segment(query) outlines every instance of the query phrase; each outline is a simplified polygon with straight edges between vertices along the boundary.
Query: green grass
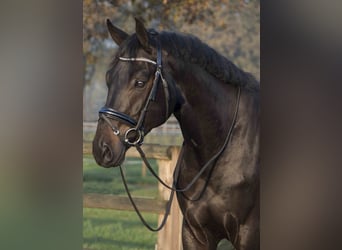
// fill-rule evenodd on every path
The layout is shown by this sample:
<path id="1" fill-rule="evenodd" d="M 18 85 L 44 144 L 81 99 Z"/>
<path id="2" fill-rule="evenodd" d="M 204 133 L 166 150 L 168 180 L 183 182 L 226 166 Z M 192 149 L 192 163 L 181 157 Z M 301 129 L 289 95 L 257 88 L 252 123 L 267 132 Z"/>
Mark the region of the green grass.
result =
<path id="1" fill-rule="evenodd" d="M 157 234 L 147 230 L 141 223 L 134 212 L 119 211 L 100 209 L 95 209 L 83 208 L 83 247 L 87 249 L 108 249 L 127 250 L 154 249 L 157 238 Z M 155 226 L 157 221 L 157 215 L 153 214 L 146 214 L 145 212 L 144 217 L 149 223 Z"/>
<path id="2" fill-rule="evenodd" d="M 154 248 L 157 238 L 157 233 L 153 233 L 146 229 L 140 221 L 135 212 L 110 210 L 108 209 L 101 209 L 83 208 L 83 247 L 87 249 L 105 250 L 150 250 Z M 96 193 L 107 194 L 126 195 L 118 167 L 107 169 L 99 167 L 94 161 L 92 156 L 84 156 L 83 161 L 83 187 L 84 193 Z M 147 173 L 146 177 L 141 177 L 141 162 L 136 159 L 127 159 L 124 164 L 128 183 L 133 196 L 158 198 L 158 193 L 157 182 L 151 174 Z M 158 215 L 149 213 L 143 213 L 144 218 L 154 227 L 157 225 Z M 157 169 L 156 163 L 152 159 L 151 163 L 155 170 Z"/>

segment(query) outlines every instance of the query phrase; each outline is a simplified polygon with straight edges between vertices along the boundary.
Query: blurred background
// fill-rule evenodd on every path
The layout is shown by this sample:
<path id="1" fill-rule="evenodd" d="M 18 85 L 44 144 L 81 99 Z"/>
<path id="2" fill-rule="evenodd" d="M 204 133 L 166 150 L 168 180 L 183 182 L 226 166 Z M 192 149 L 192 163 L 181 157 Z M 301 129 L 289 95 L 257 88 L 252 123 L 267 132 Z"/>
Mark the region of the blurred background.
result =
<path id="1" fill-rule="evenodd" d="M 192 34 L 196 36 L 244 70 L 250 72 L 259 80 L 260 76 L 260 9 L 258 0 L 193 0 L 175 1 L 165 0 L 161 1 L 153 0 L 83 0 L 83 48 L 84 70 L 83 103 L 83 201 L 83 249 L 154 249 L 158 243 L 158 248 L 169 246 L 174 239 L 165 238 L 161 235 L 148 231 L 142 224 L 134 212 L 125 210 L 111 199 L 126 196 L 118 169 L 104 169 L 96 165 L 91 154 L 91 142 L 94 136 L 98 117 L 98 111 L 105 103 L 107 92 L 105 81 L 105 74 L 117 47 L 108 34 L 106 26 L 106 18 L 112 19 L 113 24 L 130 34 L 135 33 L 135 24 L 134 17 L 137 16 L 143 19 L 146 27 L 153 28 L 158 31 L 167 30 Z M 161 191 L 155 178 L 149 174 L 139 158 L 128 152 L 124 165 L 132 195 L 152 202 L 163 201 L 165 195 Z M 181 133 L 176 119 L 172 116 L 165 124 L 152 130 L 145 140 L 145 144 L 150 145 L 151 155 L 158 151 L 158 156 L 166 157 L 169 147 L 181 145 L 182 141 Z M 150 224 L 157 226 L 159 213 L 148 211 L 143 214 Z M 161 174 L 160 170 L 167 168 L 162 163 L 163 159 L 156 157 L 150 159 L 153 168 Z M 234 249 L 226 242 L 222 242 L 219 249 Z M 102 209 L 110 203 L 118 209 Z M 172 179 L 171 173 L 162 179 Z M 125 209 L 131 209 L 130 203 Z M 175 250 L 179 248 L 162 248 Z M 104 200 L 108 204 L 101 204 Z"/>

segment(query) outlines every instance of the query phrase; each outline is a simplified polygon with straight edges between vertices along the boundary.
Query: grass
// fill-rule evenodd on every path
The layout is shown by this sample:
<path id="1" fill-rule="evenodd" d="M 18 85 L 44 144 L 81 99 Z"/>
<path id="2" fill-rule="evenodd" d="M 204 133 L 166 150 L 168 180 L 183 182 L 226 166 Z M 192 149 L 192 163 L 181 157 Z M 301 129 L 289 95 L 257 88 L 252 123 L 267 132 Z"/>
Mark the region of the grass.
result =
<path id="1" fill-rule="evenodd" d="M 154 249 L 157 238 L 157 234 L 147 230 L 141 223 L 134 212 L 117 211 L 101 209 L 94 209 L 84 208 L 83 213 L 84 218 L 83 225 L 83 247 L 87 249 L 108 249 L 127 250 Z M 157 215 L 153 214 L 144 214 L 145 219 L 151 224 L 155 225 L 157 221 Z"/>
<path id="2" fill-rule="evenodd" d="M 157 238 L 157 234 L 149 231 L 141 223 L 135 212 L 100 209 L 83 208 L 83 245 L 84 249 L 109 250 L 149 250 L 154 249 Z M 119 171 L 119 169 L 115 168 L 107 169 L 98 167 L 91 156 L 84 156 L 83 161 L 83 187 L 84 193 L 96 193 L 107 194 L 126 195 Z M 141 177 L 141 162 L 136 159 L 126 159 L 125 168 L 130 190 L 134 196 L 158 198 L 158 193 L 157 182 L 151 174 L 147 173 L 146 177 Z M 149 213 L 143 213 L 145 219 L 153 226 L 157 226 L 158 215 Z M 157 169 L 155 161 L 151 161 L 153 168 Z"/>

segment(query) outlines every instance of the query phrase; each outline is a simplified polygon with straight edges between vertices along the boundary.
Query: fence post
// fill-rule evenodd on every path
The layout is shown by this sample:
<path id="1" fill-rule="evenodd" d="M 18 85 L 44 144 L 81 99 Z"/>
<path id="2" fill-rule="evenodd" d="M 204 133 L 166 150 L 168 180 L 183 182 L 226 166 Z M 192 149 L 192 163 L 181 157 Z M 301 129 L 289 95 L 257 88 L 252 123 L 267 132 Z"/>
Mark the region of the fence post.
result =
<path id="1" fill-rule="evenodd" d="M 144 177 L 146 177 L 147 168 L 144 162 L 142 162 L 141 176 Z"/>
<path id="2" fill-rule="evenodd" d="M 179 207 L 177 199 L 175 195 L 171 208 L 170 214 L 166 224 L 162 230 L 158 232 L 158 238 L 156 248 L 158 250 L 182 250 L 181 231 L 183 218 Z M 172 185 L 173 177 L 173 173 L 179 154 L 179 147 L 171 147 L 167 150 L 171 155 L 171 160 L 157 160 L 158 165 L 159 175 L 168 185 Z M 170 194 L 170 190 L 159 184 L 158 188 L 160 195 L 162 199 L 167 200 Z M 158 223 L 160 224 L 163 218 L 163 214 L 159 215 Z"/>

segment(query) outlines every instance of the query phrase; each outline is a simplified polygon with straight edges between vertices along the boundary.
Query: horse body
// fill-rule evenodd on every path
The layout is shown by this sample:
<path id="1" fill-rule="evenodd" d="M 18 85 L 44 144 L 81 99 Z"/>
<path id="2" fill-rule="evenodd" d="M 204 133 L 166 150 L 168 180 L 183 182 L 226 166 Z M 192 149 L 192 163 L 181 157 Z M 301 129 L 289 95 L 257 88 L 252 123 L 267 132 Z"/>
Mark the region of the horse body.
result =
<path id="1" fill-rule="evenodd" d="M 224 146 L 224 150 L 216 160 L 204 172 L 189 190 L 177 193 L 177 198 L 184 217 L 182 237 L 184 250 L 208 250 L 215 249 L 220 239 L 227 238 L 239 250 L 259 249 L 259 88 L 255 80 L 194 37 L 184 37 L 162 33 L 157 36 L 163 49 L 163 75 L 168 84 L 170 100 L 165 102 L 151 102 L 149 109 L 144 118 L 144 127 L 145 133 L 164 122 L 172 112 L 179 122 L 184 139 L 182 158 L 178 167 L 177 188 L 181 189 L 187 186 L 207 162 Z M 112 68 L 107 72 L 108 95 L 106 106 L 123 112 L 138 120 L 145 102 L 149 98 L 146 92 L 148 88 L 152 89 L 153 67 L 144 61 L 136 62 L 121 62 L 115 59 Z M 98 164 L 106 167 L 120 165 L 124 158 L 124 154 L 128 147 L 119 136 L 113 135 L 111 125 L 115 126 L 117 131 L 126 131 L 129 126 L 120 120 L 107 123 L 100 119 L 93 143 L 93 154 Z M 117 56 L 153 59 L 156 55 L 156 33 L 146 31 L 141 22 L 137 20 L 137 35 L 129 36 L 108 22 L 110 33 L 115 42 L 121 46 Z M 156 100 L 168 99 L 160 86 L 156 94 Z M 130 86 L 132 81 L 136 85 L 141 79 L 146 83 L 146 87 L 137 89 Z M 233 131 L 227 145 L 223 145 L 231 126 Z M 190 52 L 184 54 L 183 44 Z M 223 69 L 229 67 L 229 71 L 222 71 L 219 67 Z M 211 69 L 212 65 L 219 69 Z M 242 92 L 238 96 L 238 88 Z M 237 107 L 237 117 L 234 112 Z"/>
<path id="2" fill-rule="evenodd" d="M 258 138 L 259 132 L 258 122 L 259 106 L 257 93 L 242 90 L 238 116 L 231 141 L 213 168 L 204 173 L 202 178 L 188 191 L 184 193 L 178 193 L 177 197 L 184 216 L 183 239 L 184 249 L 216 249 L 217 243 L 223 238 L 227 238 L 234 244 L 237 249 L 258 249 L 259 201 L 258 154 L 259 148 Z M 233 113 L 236 96 L 236 88 L 212 78 L 210 82 L 197 81 L 197 76 L 187 76 L 193 79 L 189 82 L 176 81 L 184 97 L 184 102 L 180 110 L 174 114 L 179 121 L 184 137 L 184 151 L 178 183 L 178 187 L 183 188 L 190 182 L 205 163 L 218 149 L 223 143 L 230 125 L 233 121 Z M 194 90 L 194 85 L 200 93 L 208 93 L 209 100 L 201 100 L 202 95 L 198 96 Z M 203 195 L 197 200 L 206 183 L 209 174 L 210 179 Z M 212 85 L 221 87 L 211 88 Z M 213 100 L 212 96 L 218 97 Z"/>

